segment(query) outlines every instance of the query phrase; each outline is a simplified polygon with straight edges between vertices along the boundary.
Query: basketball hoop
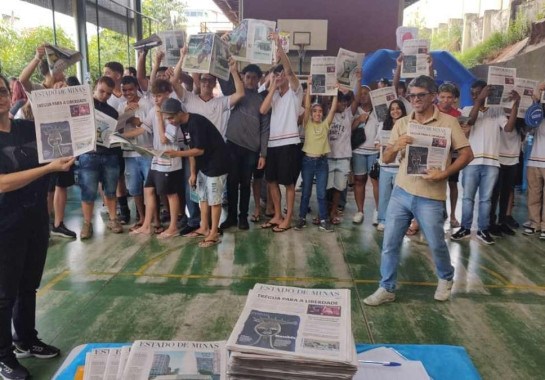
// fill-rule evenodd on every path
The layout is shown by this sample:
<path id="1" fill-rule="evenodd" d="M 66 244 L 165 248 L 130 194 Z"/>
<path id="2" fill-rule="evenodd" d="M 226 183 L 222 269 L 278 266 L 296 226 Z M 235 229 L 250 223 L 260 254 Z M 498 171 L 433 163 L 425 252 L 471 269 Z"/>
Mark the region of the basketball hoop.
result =
<path id="1" fill-rule="evenodd" d="M 311 41 L 311 32 L 293 32 L 293 41 L 294 45 L 298 46 L 299 68 L 299 75 L 302 75 L 302 68 L 305 57 L 306 50 L 305 49 L 306 46 L 310 45 Z"/>
<path id="2" fill-rule="evenodd" d="M 308 45 L 302 44 L 298 44 L 298 55 L 299 59 L 300 59 L 304 60 L 306 55 L 305 45 L 306 46 Z"/>

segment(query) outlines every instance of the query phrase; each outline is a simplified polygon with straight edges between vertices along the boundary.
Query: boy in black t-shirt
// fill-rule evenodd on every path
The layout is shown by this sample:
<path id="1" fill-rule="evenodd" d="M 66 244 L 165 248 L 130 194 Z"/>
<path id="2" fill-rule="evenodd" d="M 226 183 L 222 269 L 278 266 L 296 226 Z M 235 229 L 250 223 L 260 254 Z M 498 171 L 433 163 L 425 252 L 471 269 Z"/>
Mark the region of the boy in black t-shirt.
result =
<path id="1" fill-rule="evenodd" d="M 196 188 L 199 198 L 201 213 L 201 223 L 200 228 L 185 236 L 192 237 L 205 237 L 198 245 L 203 248 L 216 245 L 220 242 L 218 230 L 221 212 L 222 195 L 225 187 L 229 163 L 229 156 L 225 142 L 216 127 L 206 118 L 198 114 L 188 113 L 183 110 L 180 101 L 170 98 L 162 104 L 161 111 L 168 122 L 173 125 L 180 126 L 186 142 L 190 149 L 182 151 L 170 151 L 164 152 L 174 157 L 190 157 L 191 173 L 189 180 L 189 185 Z M 211 227 L 209 227 L 209 209 L 211 209 Z"/>

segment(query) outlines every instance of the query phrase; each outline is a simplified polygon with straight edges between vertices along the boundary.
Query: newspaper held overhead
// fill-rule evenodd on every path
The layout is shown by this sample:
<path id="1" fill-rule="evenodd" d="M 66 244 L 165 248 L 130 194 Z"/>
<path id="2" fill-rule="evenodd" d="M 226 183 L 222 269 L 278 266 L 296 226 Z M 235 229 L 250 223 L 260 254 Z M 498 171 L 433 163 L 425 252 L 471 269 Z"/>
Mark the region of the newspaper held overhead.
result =
<path id="1" fill-rule="evenodd" d="M 485 106 L 491 107 L 492 106 L 497 106 L 507 108 L 511 108 L 512 106 L 511 91 L 515 89 L 516 68 L 510 68 L 490 66 L 488 73 L 488 78 L 487 82 L 489 87 L 489 94 L 485 102 Z"/>
<path id="2" fill-rule="evenodd" d="M 54 89 L 34 90 L 30 95 L 31 105 L 35 120 L 37 146 L 39 162 L 43 163 L 50 162 L 60 157 L 69 156 L 77 156 L 95 150 L 96 142 L 94 106 L 90 85 L 81 85 Z"/>
<path id="3" fill-rule="evenodd" d="M 340 87 L 349 90 L 354 90 L 357 84 L 357 71 L 361 70 L 363 59 L 365 54 L 361 53 L 357 53 L 341 48 L 340 48 L 337 55 L 335 64 L 336 66 L 337 80 Z"/>
<path id="4" fill-rule="evenodd" d="M 273 40 L 269 37 L 275 30 L 276 26 L 276 22 L 272 21 L 252 19 L 245 19 L 229 34 L 229 51 L 237 61 L 244 61 L 252 63 L 256 63 L 273 64 L 275 56 L 275 49 Z"/>
<path id="5" fill-rule="evenodd" d="M 414 27 L 411 27 L 401 26 L 396 29 L 396 41 L 398 48 L 402 49 L 404 41 L 409 40 L 416 40 L 418 37 L 418 28 Z"/>
<path id="6" fill-rule="evenodd" d="M 421 75 L 429 75 L 428 57 L 430 45 L 430 41 L 426 39 L 415 39 L 411 40 L 405 40 L 403 43 L 402 54 L 403 52 L 403 61 L 401 73 L 401 77 L 406 78 L 414 78 Z"/>
<path id="7" fill-rule="evenodd" d="M 80 52 L 73 50 L 57 46 L 50 45 L 46 45 L 45 48 L 49 70 L 52 75 L 56 73 L 62 72 L 67 68 L 72 65 L 82 60 L 82 55 Z"/>
<path id="8" fill-rule="evenodd" d="M 279 32 L 279 38 L 281 46 L 283 50 L 286 54 L 289 52 L 290 48 L 290 43 L 291 33 L 289 32 Z"/>
<path id="9" fill-rule="evenodd" d="M 315 379 L 351 379 L 357 368 L 356 354 L 351 328 L 351 316 L 350 289 L 310 289 L 262 284 L 256 284 L 249 294 L 243 310 L 228 340 L 227 348 L 232 352 L 228 371 L 230 378 L 246 378 L 259 379 L 266 378 Z"/>
<path id="10" fill-rule="evenodd" d="M 533 96 L 534 89 L 538 86 L 539 82 L 535 80 L 526 79 L 522 78 L 515 78 L 515 91 L 519 94 L 521 98 L 520 103 L 518 109 L 517 117 L 524 119 L 528 107 L 532 105 L 534 101 Z"/>
<path id="11" fill-rule="evenodd" d="M 390 104 L 393 100 L 397 99 L 396 89 L 391 86 L 377 89 L 370 92 L 370 96 L 374 112 L 377 119 L 382 124 L 388 115 L 388 109 Z"/>
<path id="12" fill-rule="evenodd" d="M 201 379 L 213 379 L 227 380 L 226 373 L 227 354 L 224 341 L 208 342 L 168 341 L 136 340 L 132 345 L 122 378 L 124 380 L 143 380 L 164 378 Z"/>
<path id="13" fill-rule="evenodd" d="M 165 66 L 171 67 L 175 67 L 180 58 L 180 49 L 183 48 L 185 41 L 185 35 L 184 31 L 178 30 L 173 30 L 171 31 L 165 31 L 158 33 L 158 35 L 163 43 L 160 46 L 160 50 L 164 52 L 165 54 L 164 62 Z"/>
<path id="14" fill-rule="evenodd" d="M 410 122 L 407 128 L 407 135 L 413 137 L 413 142 L 406 147 L 407 175 L 421 176 L 427 174 L 427 170 L 434 169 L 445 170 L 451 146 L 451 129 L 434 126 L 418 124 Z"/>
<path id="15" fill-rule="evenodd" d="M 338 90 L 337 88 L 336 61 L 336 57 L 311 57 L 311 64 L 310 73 L 312 77 L 311 95 L 318 95 L 333 96 L 337 95 Z"/>
<path id="16" fill-rule="evenodd" d="M 228 59 L 230 55 L 228 44 L 219 37 L 213 33 L 205 33 L 203 34 L 190 35 L 188 43 L 188 52 L 184 60 L 182 68 L 184 71 L 198 73 L 208 73 L 222 79 L 229 80 L 229 68 Z"/>
<path id="17" fill-rule="evenodd" d="M 155 47 L 159 46 L 163 43 L 161 39 L 157 34 L 153 34 L 148 37 L 144 39 L 138 41 L 133 44 L 133 47 L 137 50 L 148 50 Z"/>

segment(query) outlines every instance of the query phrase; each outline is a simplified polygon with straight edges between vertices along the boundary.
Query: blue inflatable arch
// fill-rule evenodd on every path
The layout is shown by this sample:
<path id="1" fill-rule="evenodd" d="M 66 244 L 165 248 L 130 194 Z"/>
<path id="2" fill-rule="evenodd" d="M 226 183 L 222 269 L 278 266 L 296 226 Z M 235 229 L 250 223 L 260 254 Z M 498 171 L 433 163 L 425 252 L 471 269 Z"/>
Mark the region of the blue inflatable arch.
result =
<path id="1" fill-rule="evenodd" d="M 448 52 L 444 51 L 433 51 L 431 54 L 433 61 L 433 66 L 436 73 L 436 79 L 438 83 L 449 81 L 453 82 L 458 85 L 461 94 L 460 101 L 460 107 L 468 106 L 473 104 L 470 94 L 470 88 L 472 83 L 476 80 L 475 76 Z M 362 84 L 368 85 L 382 78 L 386 78 L 391 79 L 396 66 L 396 60 L 400 53 L 400 51 L 381 49 L 367 55 L 364 59 L 363 64 L 363 75 Z"/>

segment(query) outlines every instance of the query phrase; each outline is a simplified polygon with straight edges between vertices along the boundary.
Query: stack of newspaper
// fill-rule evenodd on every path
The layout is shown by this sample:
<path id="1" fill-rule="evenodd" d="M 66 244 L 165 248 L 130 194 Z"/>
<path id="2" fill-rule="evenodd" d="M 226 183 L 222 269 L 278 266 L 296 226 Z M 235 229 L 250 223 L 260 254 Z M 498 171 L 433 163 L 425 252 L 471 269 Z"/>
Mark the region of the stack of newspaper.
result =
<path id="1" fill-rule="evenodd" d="M 256 284 L 249 294 L 244 308 L 227 343 L 227 347 L 231 352 L 228 367 L 228 375 L 230 380 L 257 379 L 351 379 L 357 370 L 357 360 L 354 341 L 351 329 L 350 291 L 346 289 L 311 289 L 261 284 Z"/>
<path id="2" fill-rule="evenodd" d="M 209 342 L 164 341 L 137 340 L 130 346 L 126 346 L 119 348 L 113 348 L 95 349 L 87 354 L 84 370 L 83 380 L 117 380 L 180 379 L 190 379 L 194 380 L 205 379 L 226 379 L 226 366 L 227 354 L 224 341 Z"/>

